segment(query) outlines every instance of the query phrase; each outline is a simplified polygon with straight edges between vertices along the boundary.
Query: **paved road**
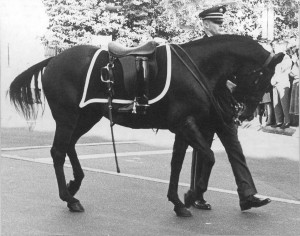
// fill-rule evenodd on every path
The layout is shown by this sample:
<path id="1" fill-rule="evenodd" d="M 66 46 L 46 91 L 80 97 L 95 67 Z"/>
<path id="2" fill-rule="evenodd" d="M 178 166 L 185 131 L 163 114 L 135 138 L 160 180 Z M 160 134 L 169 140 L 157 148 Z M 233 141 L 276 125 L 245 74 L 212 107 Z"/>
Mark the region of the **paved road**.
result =
<path id="1" fill-rule="evenodd" d="M 94 137 L 86 137 L 81 140 L 81 144 L 94 144 L 76 146 L 86 175 L 81 189 L 77 196 L 85 208 L 85 213 L 74 214 L 68 211 L 66 204 L 59 199 L 53 167 L 49 153 L 53 132 L 29 132 L 21 129 L 3 129 L 2 134 L 2 235 L 299 235 L 300 228 L 299 152 L 299 140 L 295 138 L 246 130 L 240 130 L 240 138 L 259 193 L 272 198 L 273 202 L 266 207 L 240 212 L 234 179 L 228 160 L 218 139 L 215 140 L 213 147 L 216 157 L 216 161 L 206 198 L 213 206 L 213 211 L 202 211 L 191 209 L 193 217 L 186 219 L 176 217 L 172 205 L 166 198 L 170 168 L 171 136 L 159 136 L 160 142 L 138 142 L 129 139 L 117 144 L 121 174 L 116 174 L 111 145 L 107 141 Z M 181 198 L 188 188 L 191 156 L 190 149 L 185 160 L 180 181 L 179 193 Z M 73 176 L 67 160 L 65 169 L 68 181 Z"/>

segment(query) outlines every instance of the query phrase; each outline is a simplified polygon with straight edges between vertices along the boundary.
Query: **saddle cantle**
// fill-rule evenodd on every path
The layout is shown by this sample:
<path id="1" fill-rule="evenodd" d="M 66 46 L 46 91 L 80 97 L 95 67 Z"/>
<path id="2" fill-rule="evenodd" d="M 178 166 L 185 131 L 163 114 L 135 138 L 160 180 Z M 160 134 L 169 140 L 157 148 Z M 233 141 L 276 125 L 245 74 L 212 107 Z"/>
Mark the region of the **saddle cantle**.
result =
<path id="1" fill-rule="evenodd" d="M 108 50 L 112 56 L 119 58 L 131 55 L 146 56 L 150 55 L 154 53 L 156 49 L 156 45 L 157 45 L 155 41 L 150 41 L 138 47 L 125 47 L 122 45 L 116 42 L 109 42 L 108 46 Z"/>

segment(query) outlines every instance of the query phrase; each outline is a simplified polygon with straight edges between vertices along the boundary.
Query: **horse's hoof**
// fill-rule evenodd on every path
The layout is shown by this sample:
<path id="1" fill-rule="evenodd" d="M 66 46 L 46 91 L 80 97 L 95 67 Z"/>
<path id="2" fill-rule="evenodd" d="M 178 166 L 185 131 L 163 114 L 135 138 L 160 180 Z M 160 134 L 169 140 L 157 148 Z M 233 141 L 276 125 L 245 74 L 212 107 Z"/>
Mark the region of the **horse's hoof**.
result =
<path id="1" fill-rule="evenodd" d="M 67 205 L 70 211 L 73 212 L 84 212 L 84 209 L 80 202 L 78 201 L 79 202 L 72 203 L 68 203 Z"/>
<path id="2" fill-rule="evenodd" d="M 174 210 L 175 212 L 178 217 L 191 217 L 192 215 L 190 211 L 185 207 L 176 207 L 175 205 Z"/>
<path id="3" fill-rule="evenodd" d="M 185 194 L 184 195 L 184 199 L 185 207 L 189 208 L 193 204 L 195 200 L 193 196 L 193 192 L 190 190 Z"/>

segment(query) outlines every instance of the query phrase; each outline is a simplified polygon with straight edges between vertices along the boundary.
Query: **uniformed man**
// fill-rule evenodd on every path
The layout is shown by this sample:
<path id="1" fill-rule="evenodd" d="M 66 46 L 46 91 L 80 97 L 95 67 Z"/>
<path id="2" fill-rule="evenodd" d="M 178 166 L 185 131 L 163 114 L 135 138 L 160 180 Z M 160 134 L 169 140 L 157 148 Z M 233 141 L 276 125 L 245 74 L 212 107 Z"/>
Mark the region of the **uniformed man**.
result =
<path id="1" fill-rule="evenodd" d="M 204 37 L 208 37 L 220 34 L 224 33 L 223 32 L 223 28 L 222 26 L 224 18 L 224 13 L 226 12 L 226 8 L 223 6 L 218 6 L 202 11 L 199 15 L 199 16 L 202 20 L 203 24 L 203 29 L 205 34 Z"/>
<path id="2" fill-rule="evenodd" d="M 260 199 L 254 196 L 257 192 L 250 171 L 247 166 L 246 161 L 237 134 L 237 126 L 234 122 L 234 111 L 232 101 L 232 93 L 235 85 L 231 82 L 227 80 L 227 88 L 215 95 L 223 111 L 225 110 L 223 119 L 224 119 L 227 125 L 221 124 L 217 121 L 207 128 L 206 132 L 204 134 L 209 145 L 211 146 L 215 132 L 217 134 L 226 150 L 235 178 L 238 189 L 241 210 L 247 210 L 253 207 L 259 207 L 269 203 L 271 199 Z M 207 166 L 215 163 L 208 163 L 194 150 L 192 155 L 191 180 L 190 190 L 185 195 L 185 204 L 188 208 L 192 204 L 196 209 L 211 210 L 211 205 L 205 201 L 203 195 L 207 190 L 210 173 Z M 216 6 L 201 12 L 199 15 L 203 22 L 203 28 L 205 33 L 205 37 L 210 37 L 215 35 L 222 34 L 223 30 L 222 26 L 223 22 L 223 15 L 226 11 L 225 6 Z"/>

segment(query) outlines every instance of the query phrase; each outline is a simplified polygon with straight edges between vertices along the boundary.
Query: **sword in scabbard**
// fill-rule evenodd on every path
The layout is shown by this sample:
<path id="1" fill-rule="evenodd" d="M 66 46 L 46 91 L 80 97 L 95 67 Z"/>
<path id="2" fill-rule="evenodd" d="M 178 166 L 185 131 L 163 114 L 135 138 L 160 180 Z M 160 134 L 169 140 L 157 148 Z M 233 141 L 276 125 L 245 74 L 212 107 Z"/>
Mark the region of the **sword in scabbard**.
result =
<path id="1" fill-rule="evenodd" d="M 118 164 L 118 160 L 117 158 L 115 142 L 113 128 L 114 122 L 113 124 L 112 115 L 112 98 L 110 95 L 108 98 L 108 111 L 109 115 L 110 125 L 112 140 L 113 147 L 115 158 L 116 165 L 117 171 L 117 173 L 120 173 L 120 169 Z"/>
<path id="2" fill-rule="evenodd" d="M 120 173 L 120 169 L 119 167 L 117 155 L 116 150 L 114 135 L 113 128 L 114 123 L 113 122 L 112 109 L 112 105 L 113 89 L 112 85 L 114 82 L 112 70 L 113 65 L 114 64 L 110 63 L 105 67 L 101 69 L 107 70 L 108 74 L 108 78 L 106 79 L 103 78 L 103 71 L 101 71 L 101 81 L 107 84 L 108 92 L 108 113 L 110 122 L 110 126 L 112 139 L 113 148 L 115 157 L 115 161 L 117 170 L 117 173 Z"/>

